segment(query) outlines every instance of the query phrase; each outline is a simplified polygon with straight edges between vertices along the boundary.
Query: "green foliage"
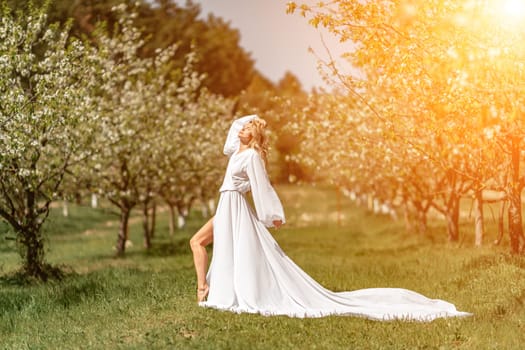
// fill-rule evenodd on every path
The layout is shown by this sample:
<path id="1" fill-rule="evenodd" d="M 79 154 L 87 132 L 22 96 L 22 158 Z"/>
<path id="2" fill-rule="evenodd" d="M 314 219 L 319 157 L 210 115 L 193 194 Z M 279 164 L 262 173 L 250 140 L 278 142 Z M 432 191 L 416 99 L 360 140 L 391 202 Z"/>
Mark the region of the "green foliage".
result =
<path id="1" fill-rule="evenodd" d="M 143 31 L 143 38 L 151 38 L 141 50 L 141 55 L 152 57 L 158 49 L 164 49 L 176 44 L 180 47 L 173 55 L 173 61 L 177 67 L 182 68 L 185 64 L 185 58 L 188 53 L 196 51 L 198 55 L 197 71 L 205 75 L 204 86 L 214 93 L 229 97 L 235 96 L 248 86 L 255 71 L 254 62 L 249 53 L 240 46 L 240 34 L 238 30 L 231 28 L 230 24 L 219 17 L 211 16 L 205 19 L 199 18 L 201 11 L 200 5 L 189 0 L 183 7 L 170 0 L 143 1 L 127 0 L 53 0 L 48 13 L 52 21 L 66 22 L 69 18 L 73 19 L 71 34 L 76 37 L 91 36 L 99 21 L 107 22 L 109 27 L 118 22 L 118 17 L 112 12 L 112 8 L 123 3 L 132 8 L 138 3 L 138 14 L 134 24 Z M 27 1 L 11 0 L 12 5 L 22 9 L 27 7 Z"/>
<path id="2" fill-rule="evenodd" d="M 306 168 L 292 157 L 300 152 L 300 146 L 303 141 L 302 134 L 293 125 L 297 126 L 296 117 L 307 106 L 307 102 L 310 96 L 304 91 L 297 77 L 290 72 L 286 72 L 282 79 L 276 85 L 259 74 L 255 74 L 246 90 L 237 97 L 236 113 L 239 115 L 256 113 L 267 121 L 270 127 L 271 153 L 272 172 L 271 177 L 273 181 L 282 183 L 293 182 L 300 180 L 305 181 L 311 180 L 311 176 L 305 172 Z M 298 129 L 305 130 L 304 125 Z"/>
<path id="3" fill-rule="evenodd" d="M 188 230 L 178 232 L 173 242 L 167 234 L 165 213 L 160 219 L 159 235 L 154 239 L 154 248 L 148 254 L 135 245 L 128 250 L 133 259 L 111 259 L 112 233 L 104 213 L 95 221 L 89 208 L 74 208 L 75 219 L 86 226 L 61 234 L 52 234 L 50 261 L 69 264 L 74 271 L 62 282 L 21 287 L 0 281 L 0 337 L 5 348 L 119 348 L 154 349 L 176 348 L 201 349 L 349 349 L 510 349 L 519 348 L 525 340 L 523 332 L 515 332 L 523 327 L 525 274 L 523 259 L 504 254 L 499 247 L 474 250 L 440 241 L 436 245 L 422 237 L 406 234 L 401 225 L 385 217 L 372 216 L 344 201 L 338 203 L 333 189 L 281 186 L 276 189 L 282 195 L 290 220 L 286 227 L 273 233 L 283 250 L 313 277 L 327 287 L 338 291 L 372 287 L 401 287 L 413 289 L 434 298 L 440 298 L 455 303 L 459 309 L 474 312 L 474 317 L 462 319 L 440 319 L 431 323 L 379 322 L 350 317 L 330 317 L 318 319 L 297 319 L 232 313 L 200 308 L 195 304 L 195 279 L 188 239 L 203 221 L 197 213 L 191 213 Z M 141 238 L 139 224 L 131 227 L 131 240 L 139 242 Z M 334 218 L 340 206 L 344 227 L 336 227 Z M 442 226 L 436 221 L 432 226 L 432 234 L 439 239 Z M 2 260 L 10 257 L 0 252 Z M 58 210 L 52 212 L 52 218 L 59 214 Z M 510 282 L 510 288 L 502 287 Z"/>

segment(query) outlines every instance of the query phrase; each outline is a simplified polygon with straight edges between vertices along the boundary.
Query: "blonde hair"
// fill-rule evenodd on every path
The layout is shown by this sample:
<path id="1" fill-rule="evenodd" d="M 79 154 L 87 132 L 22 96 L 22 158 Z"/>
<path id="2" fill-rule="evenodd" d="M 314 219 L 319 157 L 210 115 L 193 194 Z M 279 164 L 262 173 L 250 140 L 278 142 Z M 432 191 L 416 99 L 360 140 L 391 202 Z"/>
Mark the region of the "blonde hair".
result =
<path id="1" fill-rule="evenodd" d="M 266 135 L 266 128 L 267 124 L 265 120 L 258 117 L 252 120 L 253 129 L 252 130 L 252 138 L 247 146 L 254 149 L 259 153 L 266 167 L 267 164 L 268 150 L 268 139 Z"/>

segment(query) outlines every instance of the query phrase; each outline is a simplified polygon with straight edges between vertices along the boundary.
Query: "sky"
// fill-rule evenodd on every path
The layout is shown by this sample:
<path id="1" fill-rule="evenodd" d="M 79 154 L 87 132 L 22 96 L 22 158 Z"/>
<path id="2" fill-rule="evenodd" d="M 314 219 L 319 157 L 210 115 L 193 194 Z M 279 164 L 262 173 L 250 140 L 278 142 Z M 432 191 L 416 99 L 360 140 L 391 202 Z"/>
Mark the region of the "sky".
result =
<path id="1" fill-rule="evenodd" d="M 299 78 L 305 91 L 315 87 L 327 87 L 317 69 L 317 57 L 308 51 L 310 46 L 323 60 L 328 57 L 320 36 L 320 31 L 308 24 L 308 20 L 298 13 L 290 14 L 285 13 L 288 0 L 193 0 L 201 5 L 203 18 L 207 17 L 208 13 L 221 17 L 228 22 L 232 28 L 238 29 L 241 35 L 240 45 L 248 52 L 255 61 L 255 67 L 266 77 L 275 83 L 283 77 L 286 71 L 290 71 Z M 322 31 L 323 39 L 330 50 L 334 58 L 339 57 L 341 53 L 350 49 L 350 44 L 340 45 L 338 40 L 326 31 Z M 180 4 L 184 4 L 185 0 L 175 0 Z"/>

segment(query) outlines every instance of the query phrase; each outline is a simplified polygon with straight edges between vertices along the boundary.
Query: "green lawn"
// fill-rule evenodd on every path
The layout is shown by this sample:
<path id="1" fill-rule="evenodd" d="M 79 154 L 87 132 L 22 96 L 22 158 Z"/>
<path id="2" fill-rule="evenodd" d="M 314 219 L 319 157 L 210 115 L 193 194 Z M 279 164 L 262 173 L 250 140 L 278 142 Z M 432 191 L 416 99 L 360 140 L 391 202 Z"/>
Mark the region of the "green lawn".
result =
<path id="1" fill-rule="evenodd" d="M 168 348 L 237 349 L 519 349 L 525 342 L 525 259 L 507 255 L 508 245 L 478 249 L 470 247 L 470 235 L 462 245 L 445 243 L 446 233 L 442 223 L 431 222 L 431 239 L 407 234 L 402 224 L 385 217 L 371 215 L 341 199 L 337 200 L 331 189 L 282 186 L 277 188 L 283 200 L 289 221 L 283 229 L 273 232 L 284 251 L 315 279 L 328 288 L 339 291 L 371 287 L 402 287 L 452 302 L 461 310 L 473 312 L 474 317 L 459 319 L 442 319 L 429 323 L 399 322 L 379 322 L 351 317 L 330 317 L 318 319 L 297 319 L 244 314 L 240 315 L 197 307 L 195 300 L 195 279 L 188 239 L 204 220 L 198 213 L 193 213 L 187 228 L 177 232 L 173 239 L 168 236 L 165 213 L 160 214 L 157 233 L 152 250 L 147 253 L 142 246 L 140 219 L 134 217 L 131 233 L 132 246 L 124 259 L 113 259 L 117 228 L 116 218 L 107 211 L 75 206 L 69 218 L 62 218 L 58 209 L 53 212 L 48 227 L 48 262 L 65 266 L 69 272 L 64 281 L 30 286 L 17 286 L 8 278 L 0 279 L 0 349 L 164 349 Z M 19 261 L 11 240 L 0 243 L 0 274 L 8 276 L 17 268 Z M 471 225 L 464 224 L 463 231 L 471 231 Z"/>

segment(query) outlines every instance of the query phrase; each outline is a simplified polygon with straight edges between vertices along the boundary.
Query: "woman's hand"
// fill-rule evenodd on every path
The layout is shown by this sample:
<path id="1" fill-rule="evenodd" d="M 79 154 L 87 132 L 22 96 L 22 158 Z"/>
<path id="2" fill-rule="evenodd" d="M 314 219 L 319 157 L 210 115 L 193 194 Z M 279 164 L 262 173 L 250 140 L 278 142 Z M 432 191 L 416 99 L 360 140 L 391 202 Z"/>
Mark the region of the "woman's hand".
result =
<path id="1" fill-rule="evenodd" d="M 282 226 L 282 220 L 273 220 L 273 226 L 278 229 L 279 228 Z"/>

